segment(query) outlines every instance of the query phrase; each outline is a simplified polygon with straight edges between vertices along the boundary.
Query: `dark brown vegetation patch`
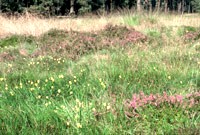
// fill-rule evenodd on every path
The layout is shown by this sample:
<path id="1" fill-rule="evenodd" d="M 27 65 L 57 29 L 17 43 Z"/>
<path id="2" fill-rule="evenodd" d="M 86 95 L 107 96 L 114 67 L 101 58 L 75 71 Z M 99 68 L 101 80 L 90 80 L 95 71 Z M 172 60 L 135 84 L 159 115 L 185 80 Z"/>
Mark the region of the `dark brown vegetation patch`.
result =
<path id="1" fill-rule="evenodd" d="M 188 40 L 190 41 L 192 40 L 196 40 L 200 39 L 200 30 L 195 32 L 190 32 L 186 33 L 183 37 L 185 41 L 189 41 Z"/>
<path id="2" fill-rule="evenodd" d="M 16 57 L 12 56 L 13 55 L 7 52 L 4 52 L 0 54 L 0 62 L 3 61 L 8 61 L 16 59 L 14 58 Z"/>
<path id="3" fill-rule="evenodd" d="M 63 31 L 53 30 L 43 36 L 39 39 L 37 39 L 39 43 L 37 48 L 32 53 L 27 56 L 27 53 L 24 55 L 24 51 L 19 51 L 19 55 L 21 55 L 28 57 L 37 57 L 41 55 L 49 55 L 58 56 L 58 55 L 63 57 L 72 59 L 76 59 L 85 54 L 105 49 L 119 48 L 121 47 L 125 48 L 127 45 L 136 43 L 137 42 L 141 42 L 146 40 L 146 36 L 132 28 L 128 28 L 123 26 L 119 26 L 107 25 L 103 30 L 96 32 L 87 32 L 67 31 Z"/>

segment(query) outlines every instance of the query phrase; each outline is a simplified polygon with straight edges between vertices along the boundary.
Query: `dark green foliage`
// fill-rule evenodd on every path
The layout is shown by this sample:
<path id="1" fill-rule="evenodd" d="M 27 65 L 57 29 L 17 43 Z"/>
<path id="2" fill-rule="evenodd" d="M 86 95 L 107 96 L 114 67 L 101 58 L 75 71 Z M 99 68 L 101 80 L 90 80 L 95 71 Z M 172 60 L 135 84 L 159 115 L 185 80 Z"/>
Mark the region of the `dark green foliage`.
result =
<path id="1" fill-rule="evenodd" d="M 193 11 L 194 10 L 200 13 L 200 0 L 191 0 L 191 3 L 193 7 Z"/>
<path id="2" fill-rule="evenodd" d="M 26 41 L 28 43 L 32 43 L 33 41 L 33 37 L 32 36 L 26 37 L 17 35 L 13 35 L 13 36 L 3 39 L 0 40 L 0 48 L 12 46 L 16 46 L 16 45 L 20 44 L 20 42 Z"/>
<path id="3" fill-rule="evenodd" d="M 103 0 L 89 0 L 88 2 L 90 6 L 91 4 L 91 10 L 92 12 L 98 10 L 100 7 L 101 9 L 101 7 L 103 4 Z"/>
<path id="4" fill-rule="evenodd" d="M 26 11 L 33 13 L 41 14 L 46 16 L 63 15 L 68 15 L 71 7 L 73 6 L 75 14 L 82 13 L 86 13 L 91 11 L 94 13 L 100 9 L 105 9 L 106 13 L 116 9 L 119 10 L 127 8 L 131 9 L 132 8 L 136 9 L 137 8 L 136 4 L 137 0 L 16 0 L 1 0 L 0 5 L 0 11 L 4 13 L 12 13 L 10 14 L 18 13 L 22 13 Z M 167 8 L 171 11 L 192 12 L 199 12 L 200 10 L 200 1 L 198 0 L 185 0 L 185 1 L 184 5 L 181 0 L 169 0 Z M 150 10 L 154 10 L 157 8 L 156 5 L 156 0 L 148 0 L 150 1 L 141 0 L 141 4 L 144 9 L 150 11 Z M 161 0 L 160 9 L 164 9 L 164 0 Z"/>

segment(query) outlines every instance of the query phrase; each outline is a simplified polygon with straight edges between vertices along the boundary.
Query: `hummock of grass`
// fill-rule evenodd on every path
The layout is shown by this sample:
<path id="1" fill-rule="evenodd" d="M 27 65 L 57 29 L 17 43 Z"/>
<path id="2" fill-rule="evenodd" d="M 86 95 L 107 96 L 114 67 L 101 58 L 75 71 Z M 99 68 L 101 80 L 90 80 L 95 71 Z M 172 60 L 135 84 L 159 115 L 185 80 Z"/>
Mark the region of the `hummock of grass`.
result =
<path id="1" fill-rule="evenodd" d="M 34 34 L 26 33 L 23 29 L 18 33 L 14 32 L 15 30 L 8 32 L 12 27 L 8 26 L 8 31 L 0 31 L 7 37 L 0 40 L 0 133 L 5 134 L 153 134 L 199 134 L 200 120 L 200 69 L 200 54 L 199 27 L 196 23 L 200 18 L 195 15 L 188 15 L 179 17 L 174 15 L 166 15 L 161 17 L 157 15 L 138 15 L 130 18 L 120 15 L 122 25 L 116 26 L 116 22 L 112 24 L 106 24 L 97 30 L 97 24 L 101 23 L 101 19 L 94 19 L 93 27 L 95 31 L 88 31 L 72 29 L 68 31 L 67 29 L 57 29 L 57 26 L 46 29 L 44 28 L 41 33 Z M 67 19 L 70 23 L 79 20 L 91 25 L 92 19 L 85 19 Z M 173 24 L 173 20 L 178 20 L 181 18 L 188 21 L 180 25 Z M 59 22 L 65 20 L 47 19 L 39 19 L 43 28 L 42 22 L 52 21 Z M 18 22 L 21 18 L 17 19 L 8 19 L 2 18 L 6 21 L 14 21 Z M 167 21 L 170 23 L 161 26 L 160 22 Z M 118 17 L 105 18 L 102 20 L 118 19 Z M 24 22 L 24 26 L 28 29 L 30 24 Z M 74 28 L 78 28 L 79 24 L 74 24 Z M 139 20 L 136 26 L 135 20 Z M 191 20 L 187 20 L 187 18 L 194 18 Z"/>

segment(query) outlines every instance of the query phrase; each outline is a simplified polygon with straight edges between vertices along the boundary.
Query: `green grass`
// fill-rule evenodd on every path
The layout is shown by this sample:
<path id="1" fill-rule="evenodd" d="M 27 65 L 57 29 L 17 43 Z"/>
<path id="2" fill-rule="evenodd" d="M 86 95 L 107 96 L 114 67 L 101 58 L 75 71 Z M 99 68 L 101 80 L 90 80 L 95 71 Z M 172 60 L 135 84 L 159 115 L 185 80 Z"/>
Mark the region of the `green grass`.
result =
<path id="1" fill-rule="evenodd" d="M 124 23 L 130 26 L 135 26 L 140 25 L 140 18 L 141 20 L 140 16 L 136 15 L 129 15 L 125 16 L 123 20 L 124 20 Z M 151 21 L 154 19 L 150 19 Z M 154 24 L 154 21 L 153 22 Z"/>
<path id="2" fill-rule="evenodd" d="M 102 47 L 91 50 L 86 48 L 92 43 L 85 43 L 85 53 L 80 54 L 70 49 L 61 53 L 55 51 L 51 51 L 53 45 L 60 45 L 64 41 L 71 41 L 67 33 L 60 31 L 53 30 L 39 38 L 31 38 L 31 43 L 29 38 L 18 38 L 13 39 L 11 38 L 1 39 L 1 46 L 9 46 L 5 48 L 1 48 L 1 52 L 6 52 L 10 55 L 15 56 L 15 60 L 1 59 L 0 63 L 0 133 L 5 134 L 104 134 L 184 134 L 199 134 L 200 121 L 199 100 L 197 98 L 198 104 L 190 108 L 186 108 L 164 105 L 157 107 L 149 105 L 146 107 L 137 110 L 139 117 L 128 117 L 125 113 L 132 113 L 125 103 L 126 99 L 131 99 L 133 94 L 142 91 L 146 94 L 150 94 L 163 93 L 165 90 L 169 95 L 180 94 L 184 96 L 190 93 L 199 92 L 200 88 L 200 66 L 199 59 L 200 55 L 199 50 L 200 45 L 197 41 L 182 44 L 180 37 L 172 38 L 163 38 L 160 33 L 168 35 L 168 31 L 156 30 L 146 30 L 148 38 L 145 42 L 129 43 L 124 46 L 117 45 Z M 20 55 L 18 50 L 22 48 L 28 50 L 28 56 Z M 44 51 L 43 56 L 36 56 L 31 54 L 39 50 Z M 106 32 L 103 32 L 103 36 L 98 35 L 98 41 L 102 40 Z M 80 55 L 75 59 L 69 57 L 69 55 Z M 119 32 L 114 30 L 113 37 L 116 37 Z M 79 41 L 78 36 L 75 45 Z M 176 43 L 171 41 L 177 39 Z M 94 36 L 92 33 L 88 36 Z M 74 42 L 66 42 L 71 44 Z M 95 42 L 94 45 L 99 46 Z M 157 40 L 159 38 L 162 42 Z M 154 38 L 153 42 L 151 38 Z"/>

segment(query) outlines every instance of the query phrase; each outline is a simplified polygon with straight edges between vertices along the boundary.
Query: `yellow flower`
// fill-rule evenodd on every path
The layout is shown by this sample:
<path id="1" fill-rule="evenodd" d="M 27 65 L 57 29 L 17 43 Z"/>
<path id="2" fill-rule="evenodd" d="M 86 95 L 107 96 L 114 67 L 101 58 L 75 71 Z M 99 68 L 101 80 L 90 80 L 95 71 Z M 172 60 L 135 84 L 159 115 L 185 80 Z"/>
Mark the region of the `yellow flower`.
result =
<path id="1" fill-rule="evenodd" d="M 10 92 L 11 96 L 14 96 L 14 93 L 12 91 Z"/>
<path id="2" fill-rule="evenodd" d="M 55 110 L 53 111 L 56 113 L 59 111 Z"/>
<path id="3" fill-rule="evenodd" d="M 66 122 L 66 125 L 69 126 L 70 124 L 70 122 Z"/>
<path id="4" fill-rule="evenodd" d="M 46 108 L 48 105 L 48 103 L 45 103 Z"/>
<path id="5" fill-rule="evenodd" d="M 61 91 L 62 90 L 58 89 L 58 93 L 61 93 Z"/>
<path id="6" fill-rule="evenodd" d="M 12 67 L 12 64 L 8 64 L 8 67 Z"/>
<path id="7" fill-rule="evenodd" d="M 76 124 L 77 128 L 82 128 L 82 125 L 79 123 Z"/>
<path id="8" fill-rule="evenodd" d="M 61 108 L 63 109 L 67 108 L 63 105 L 61 105 Z"/>
<path id="9" fill-rule="evenodd" d="M 50 79 L 53 83 L 55 81 L 53 77 L 50 77 Z"/>
<path id="10" fill-rule="evenodd" d="M 102 81 L 101 83 L 102 87 L 105 88 L 106 88 L 106 86 Z"/>
<path id="11" fill-rule="evenodd" d="M 69 84 L 72 85 L 72 81 L 69 81 Z"/>
<path id="12" fill-rule="evenodd" d="M 59 75 L 59 78 L 64 78 L 64 75 Z"/>
<path id="13" fill-rule="evenodd" d="M 38 84 L 37 83 L 34 84 L 37 88 Z"/>
<path id="14" fill-rule="evenodd" d="M 70 95 L 74 94 L 72 93 L 74 92 L 70 91 Z"/>
<path id="15" fill-rule="evenodd" d="M 111 110 L 109 109 L 111 108 L 109 104 L 107 107 L 107 110 Z"/>
<path id="16" fill-rule="evenodd" d="M 119 76 L 120 80 L 122 77 L 120 74 Z"/>
<path id="17" fill-rule="evenodd" d="M 91 109 L 93 110 L 91 111 L 96 112 L 96 109 L 94 108 Z"/>

